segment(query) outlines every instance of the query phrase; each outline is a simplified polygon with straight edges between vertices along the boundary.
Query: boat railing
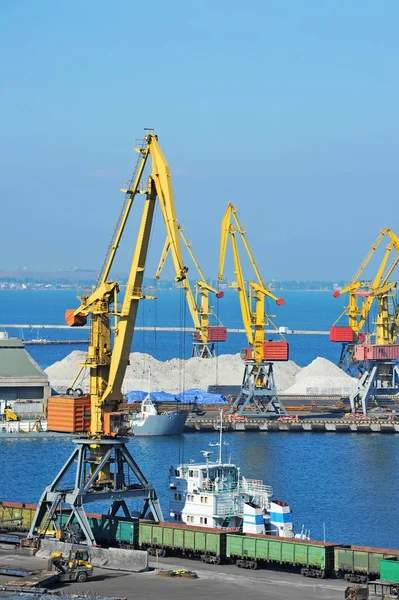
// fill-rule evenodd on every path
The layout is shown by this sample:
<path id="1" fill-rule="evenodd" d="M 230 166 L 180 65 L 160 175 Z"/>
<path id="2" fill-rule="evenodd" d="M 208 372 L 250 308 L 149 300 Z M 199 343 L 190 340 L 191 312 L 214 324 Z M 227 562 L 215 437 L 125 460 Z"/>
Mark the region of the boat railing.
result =
<path id="1" fill-rule="evenodd" d="M 267 495 L 269 497 L 273 496 L 273 490 L 271 486 L 266 485 L 261 482 L 263 481 L 246 479 L 242 481 L 241 480 L 240 491 L 245 492 L 256 495 L 257 494 Z"/>
<path id="2" fill-rule="evenodd" d="M 218 504 L 215 512 L 217 517 L 223 517 L 232 516 L 243 513 L 243 502 L 238 504 L 233 502 L 229 503 Z"/>

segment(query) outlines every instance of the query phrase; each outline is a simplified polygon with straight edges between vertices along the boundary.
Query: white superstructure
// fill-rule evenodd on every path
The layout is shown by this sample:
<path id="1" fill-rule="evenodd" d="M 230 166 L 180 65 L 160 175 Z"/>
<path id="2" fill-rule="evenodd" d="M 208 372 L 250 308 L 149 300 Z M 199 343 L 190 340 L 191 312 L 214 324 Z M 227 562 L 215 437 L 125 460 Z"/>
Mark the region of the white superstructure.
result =
<path id="1" fill-rule="evenodd" d="M 214 462 L 210 461 L 211 452 L 203 451 L 205 462 L 182 464 L 175 468 L 171 466 L 169 481 L 170 516 L 173 521 L 204 527 L 238 530 L 249 533 L 264 533 L 293 538 L 292 518 L 289 506 L 284 503 L 272 500 L 273 490 L 260 480 L 248 479 L 242 475 L 239 467 L 232 462 L 222 462 L 222 432 L 221 430 L 219 459 Z"/>

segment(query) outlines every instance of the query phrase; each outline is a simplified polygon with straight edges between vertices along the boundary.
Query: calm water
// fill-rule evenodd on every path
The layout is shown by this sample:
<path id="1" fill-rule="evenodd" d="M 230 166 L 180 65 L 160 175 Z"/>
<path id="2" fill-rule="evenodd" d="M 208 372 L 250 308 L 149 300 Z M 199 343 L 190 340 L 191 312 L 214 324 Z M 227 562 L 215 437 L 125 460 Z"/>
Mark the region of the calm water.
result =
<path id="1" fill-rule="evenodd" d="M 396 518 L 399 501 L 399 467 L 398 436 L 371 434 L 299 434 L 236 433 L 225 436 L 229 444 L 225 452 L 239 463 L 245 476 L 262 479 L 273 487 L 276 497 L 290 503 L 297 529 L 303 523 L 311 530 L 312 539 L 322 539 L 324 521 L 327 540 L 332 541 L 399 548 L 399 528 Z M 70 440 L 21 440 L 0 442 L 0 499 L 36 503 L 45 485 L 54 477 L 74 447 Z M 209 443 L 217 442 L 217 434 L 185 434 L 182 438 L 135 439 L 130 442 L 131 452 L 144 472 L 156 487 L 161 499 L 164 515 L 168 514 L 167 498 L 169 465 L 178 463 L 179 457 L 199 459 L 201 450 L 209 449 Z M 71 292 L 0 292 L 0 309 L 3 323 L 62 323 L 64 308 L 77 306 Z M 279 323 L 295 329 L 328 329 L 341 308 L 328 293 L 285 293 L 287 303 L 279 312 Z M 148 302 L 139 315 L 138 324 L 179 325 L 186 315 L 186 324 L 190 326 L 189 316 L 181 305 L 180 292 L 159 294 L 159 302 Z M 190 337 L 180 334 L 137 333 L 133 349 L 149 352 L 163 360 L 177 356 L 188 356 L 190 352 Z M 291 358 L 304 366 L 318 355 L 336 360 L 339 349 L 329 342 L 327 336 L 290 336 Z M 74 346 L 42 346 L 28 348 L 39 364 L 45 367 L 69 353 Z M 229 327 L 241 326 L 235 296 L 231 293 L 219 302 L 219 315 Z M 246 342 L 240 335 L 232 335 L 221 351 L 235 352 Z M 41 332 L 40 337 L 54 336 L 53 332 Z M 67 330 L 64 335 L 70 338 L 72 334 Z M 25 337 L 33 336 L 25 329 Z"/>

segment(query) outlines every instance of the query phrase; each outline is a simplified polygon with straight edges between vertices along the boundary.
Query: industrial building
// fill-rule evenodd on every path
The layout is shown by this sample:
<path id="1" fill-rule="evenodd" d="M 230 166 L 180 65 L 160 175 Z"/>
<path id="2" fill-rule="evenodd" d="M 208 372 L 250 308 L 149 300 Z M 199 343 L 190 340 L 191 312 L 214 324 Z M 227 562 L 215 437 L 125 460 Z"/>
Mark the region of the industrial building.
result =
<path id="1" fill-rule="evenodd" d="M 50 390 L 48 377 L 32 358 L 25 349 L 23 341 L 19 339 L 9 338 L 6 333 L 0 331 L 0 405 L 7 403 L 13 412 L 21 418 L 32 418 L 41 416 L 45 413 Z"/>

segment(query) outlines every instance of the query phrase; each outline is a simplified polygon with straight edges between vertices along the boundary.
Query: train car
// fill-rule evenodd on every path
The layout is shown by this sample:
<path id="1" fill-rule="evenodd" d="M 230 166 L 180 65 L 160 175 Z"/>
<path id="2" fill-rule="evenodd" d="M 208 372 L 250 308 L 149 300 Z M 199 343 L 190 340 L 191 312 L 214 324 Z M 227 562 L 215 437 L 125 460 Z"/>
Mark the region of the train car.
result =
<path id="1" fill-rule="evenodd" d="M 103 515 L 89 515 L 88 520 L 96 539 L 102 546 L 122 547 L 127 548 L 133 548 L 138 545 L 139 533 L 139 521 L 123 517 Z"/>
<path id="2" fill-rule="evenodd" d="M 204 562 L 219 564 L 224 560 L 226 552 L 226 532 L 222 530 L 202 527 L 193 527 L 188 525 L 177 523 L 154 523 L 141 521 L 139 527 L 139 548 L 148 550 L 151 555 L 158 553 L 159 556 L 165 556 L 168 552 L 182 555 L 191 558 L 199 558 Z"/>
<path id="3" fill-rule="evenodd" d="M 399 558 L 399 551 L 394 550 L 357 546 L 336 546 L 334 554 L 334 568 L 336 576 L 354 583 L 366 583 L 370 580 L 376 579 L 380 577 L 380 563 L 382 559 L 395 558 Z"/>
<path id="4" fill-rule="evenodd" d="M 236 535 L 227 533 L 226 540 L 226 557 L 240 567 L 254 569 L 271 563 L 300 568 L 301 574 L 305 576 L 322 578 L 331 576 L 334 571 L 334 549 L 336 544 L 289 538 L 285 538 L 255 534 Z"/>
<path id="5" fill-rule="evenodd" d="M 28 532 L 36 510 L 36 505 L 32 504 L 19 503 L 15 502 L 0 502 L 0 530 L 10 530 L 20 532 Z"/>
<path id="6" fill-rule="evenodd" d="M 383 580 L 392 582 L 399 583 L 399 557 L 394 558 L 388 558 L 380 560 L 380 579 Z M 398 590 L 399 593 L 399 586 L 397 586 Z"/>

